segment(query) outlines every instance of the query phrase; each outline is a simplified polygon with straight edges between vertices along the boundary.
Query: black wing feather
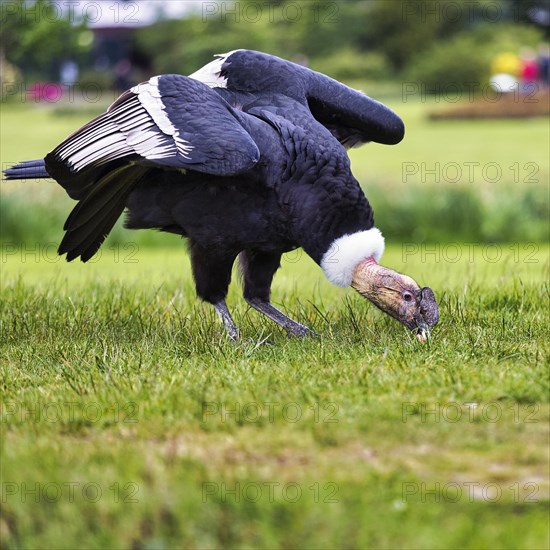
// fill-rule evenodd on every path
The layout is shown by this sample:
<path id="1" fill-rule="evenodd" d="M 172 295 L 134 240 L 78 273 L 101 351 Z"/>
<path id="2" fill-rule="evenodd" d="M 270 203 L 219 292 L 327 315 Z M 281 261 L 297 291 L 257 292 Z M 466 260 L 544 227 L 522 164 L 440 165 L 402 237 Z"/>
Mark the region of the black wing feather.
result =
<path id="1" fill-rule="evenodd" d="M 122 213 L 125 207 L 128 195 L 134 186 L 147 173 L 148 169 L 144 167 L 134 166 L 124 166 L 110 172 L 98 181 L 91 192 L 76 205 L 65 223 L 64 229 L 66 233 L 59 247 L 59 254 L 67 254 L 67 261 L 71 261 L 80 255 L 84 263 L 95 254 Z"/>

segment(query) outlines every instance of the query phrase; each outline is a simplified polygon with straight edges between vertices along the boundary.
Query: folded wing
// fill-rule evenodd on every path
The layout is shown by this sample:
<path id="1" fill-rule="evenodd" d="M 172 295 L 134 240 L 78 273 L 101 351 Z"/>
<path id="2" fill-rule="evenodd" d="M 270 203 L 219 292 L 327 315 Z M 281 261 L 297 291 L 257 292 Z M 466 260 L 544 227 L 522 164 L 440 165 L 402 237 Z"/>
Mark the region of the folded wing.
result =
<path id="1" fill-rule="evenodd" d="M 164 75 L 154 77 L 124 93 L 111 105 L 107 112 L 96 118 L 71 135 L 50 153 L 45 160 L 48 173 L 62 184 L 72 187 L 76 181 L 73 175 L 90 171 L 96 172 L 103 166 L 116 161 L 124 160 L 151 166 L 190 169 L 205 173 L 224 176 L 237 174 L 249 170 L 259 160 L 259 151 L 252 138 L 240 124 L 230 106 L 217 94 L 201 83 L 182 75 Z"/>

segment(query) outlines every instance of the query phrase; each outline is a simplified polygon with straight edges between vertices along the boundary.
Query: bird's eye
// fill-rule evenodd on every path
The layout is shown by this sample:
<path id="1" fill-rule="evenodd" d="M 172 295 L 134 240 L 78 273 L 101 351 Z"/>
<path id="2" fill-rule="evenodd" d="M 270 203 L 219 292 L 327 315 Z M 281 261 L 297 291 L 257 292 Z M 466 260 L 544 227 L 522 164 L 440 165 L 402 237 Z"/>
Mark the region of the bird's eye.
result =
<path id="1" fill-rule="evenodd" d="M 408 292 L 404 292 L 403 294 L 403 298 L 406 302 L 410 302 L 414 299 L 413 298 L 412 294 Z"/>

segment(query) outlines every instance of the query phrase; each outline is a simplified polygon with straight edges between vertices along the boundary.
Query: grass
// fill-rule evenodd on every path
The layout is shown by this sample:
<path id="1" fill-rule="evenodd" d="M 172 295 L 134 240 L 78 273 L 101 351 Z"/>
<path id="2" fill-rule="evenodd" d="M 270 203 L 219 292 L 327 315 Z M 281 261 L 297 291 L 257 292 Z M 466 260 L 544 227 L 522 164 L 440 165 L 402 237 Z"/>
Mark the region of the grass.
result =
<path id="1" fill-rule="evenodd" d="M 393 148 L 373 144 L 351 153 L 354 173 L 364 183 L 385 234 L 394 234 L 383 263 L 433 287 L 441 306 L 441 320 L 429 345 L 420 346 L 411 334 L 350 291 L 329 286 L 314 263 L 298 251 L 286 256 L 273 288 L 273 299 L 282 309 L 320 334 L 317 339 L 290 340 L 274 325 L 246 307 L 235 283 L 227 300 L 244 337 L 236 344 L 228 342 L 211 308 L 196 301 L 187 257 L 179 239 L 169 235 L 129 233 L 119 228 L 94 262 L 67 264 L 54 254 L 63 219 L 73 204 L 50 182 L 2 182 L 0 281 L 1 468 L 0 537 L 2 548 L 399 548 L 548 548 L 550 535 L 547 515 L 549 496 L 548 246 L 547 227 L 548 134 L 545 121 L 429 122 L 425 116 L 429 103 L 396 103 L 392 106 L 404 117 L 409 131 L 405 142 Z M 41 156 L 92 115 L 22 105 L 1 106 L 0 155 L 3 165 Z M 498 163 L 504 177 L 489 183 L 477 172 L 473 181 L 432 181 L 421 171 L 435 164 Z M 420 171 L 403 181 L 404 162 L 417 164 Z M 537 182 L 527 182 L 526 163 L 536 163 Z M 511 165 L 519 164 L 517 184 Z"/>
<path id="2" fill-rule="evenodd" d="M 421 254 L 390 247 L 385 263 L 432 285 L 441 302 L 441 321 L 429 346 L 421 347 L 405 329 L 367 305 L 350 291 L 335 289 L 321 279 L 319 270 L 307 257 L 288 256 L 274 284 L 274 302 L 322 335 L 314 340 L 290 340 L 267 320 L 246 308 L 235 284 L 228 299 L 244 337 L 237 345 L 227 341 L 211 309 L 195 301 L 186 255 L 173 250 L 136 250 L 131 263 L 109 251 L 92 265 L 67 264 L 19 251 L 3 258 L 0 320 L 3 339 L 1 352 L 3 453 L 1 530 L 4 548 L 134 547 L 138 548 L 221 547 L 545 548 L 548 541 L 548 446 L 547 293 L 548 247 L 538 248 L 527 263 L 512 247 L 497 264 L 483 260 L 484 248 L 476 249 L 472 259 L 464 248 L 459 262 L 426 261 Z"/>
<path id="3" fill-rule="evenodd" d="M 479 185 L 498 188 L 504 184 L 513 183 L 520 187 L 532 180 L 543 186 L 548 182 L 550 175 L 550 163 L 545 148 L 549 143 L 546 117 L 512 120 L 462 120 L 436 122 L 428 120 L 427 115 L 431 110 L 450 105 L 437 102 L 436 98 L 428 97 L 421 102 L 414 98 L 403 101 L 395 101 L 388 104 L 403 118 L 407 134 L 401 143 L 391 147 L 370 143 L 366 149 L 351 150 L 354 173 L 367 187 L 371 184 L 397 185 L 402 187 L 451 183 L 455 185 Z M 487 166 L 484 178 L 483 169 L 490 163 L 495 163 L 501 169 L 501 177 Z M 460 169 L 458 181 L 453 181 L 457 177 L 449 163 L 457 163 Z M 517 162 L 519 171 L 515 173 L 512 167 Z M 528 163 L 534 163 L 535 167 L 524 167 Z M 435 170 L 438 162 L 441 169 Z"/>

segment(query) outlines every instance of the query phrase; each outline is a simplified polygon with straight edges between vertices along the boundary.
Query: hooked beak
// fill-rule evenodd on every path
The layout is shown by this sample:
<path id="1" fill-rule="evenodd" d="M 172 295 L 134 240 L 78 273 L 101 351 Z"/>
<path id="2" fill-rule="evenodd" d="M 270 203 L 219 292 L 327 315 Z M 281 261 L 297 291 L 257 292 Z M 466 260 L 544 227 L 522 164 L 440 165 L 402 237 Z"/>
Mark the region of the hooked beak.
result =
<path id="1" fill-rule="evenodd" d="M 425 324 L 422 324 L 418 326 L 418 330 L 416 336 L 417 340 L 422 344 L 426 343 L 429 338 L 430 338 L 431 334 L 429 326 Z"/>
<path id="2" fill-rule="evenodd" d="M 429 287 L 421 288 L 412 278 L 381 266 L 370 257 L 357 265 L 353 273 L 352 282 L 352 287 L 377 307 L 403 324 L 411 330 L 416 331 L 416 336 L 419 342 L 424 343 L 430 338 L 430 329 L 439 321 L 439 314 L 438 305 L 433 292 Z"/>

